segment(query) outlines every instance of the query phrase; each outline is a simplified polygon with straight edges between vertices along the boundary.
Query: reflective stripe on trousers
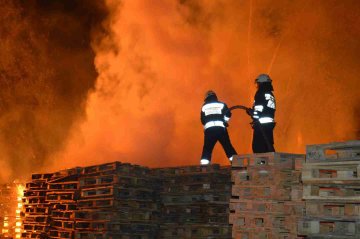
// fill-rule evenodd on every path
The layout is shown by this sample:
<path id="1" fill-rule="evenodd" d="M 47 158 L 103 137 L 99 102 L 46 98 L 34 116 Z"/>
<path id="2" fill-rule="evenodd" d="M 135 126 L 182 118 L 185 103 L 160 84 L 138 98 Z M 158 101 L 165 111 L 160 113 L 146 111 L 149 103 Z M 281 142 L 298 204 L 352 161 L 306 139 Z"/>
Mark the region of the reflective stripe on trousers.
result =
<path id="1" fill-rule="evenodd" d="M 221 121 L 211 121 L 209 122 L 204 125 L 204 129 L 205 129 L 216 126 L 225 127 L 224 123 Z"/>
<path id="2" fill-rule="evenodd" d="M 261 124 L 268 123 L 273 123 L 274 121 L 274 119 L 270 117 L 261 117 L 260 119 L 259 117 L 259 121 Z"/>

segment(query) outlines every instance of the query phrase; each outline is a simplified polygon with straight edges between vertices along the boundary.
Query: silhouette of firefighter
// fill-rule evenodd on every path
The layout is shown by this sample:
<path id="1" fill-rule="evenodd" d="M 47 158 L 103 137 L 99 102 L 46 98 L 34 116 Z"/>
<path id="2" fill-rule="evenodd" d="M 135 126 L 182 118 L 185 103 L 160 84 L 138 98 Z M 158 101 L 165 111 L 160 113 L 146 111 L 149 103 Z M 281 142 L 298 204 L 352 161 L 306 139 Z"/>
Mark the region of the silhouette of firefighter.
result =
<path id="1" fill-rule="evenodd" d="M 254 103 L 252 109 L 248 109 L 247 112 L 253 119 L 252 125 L 253 129 L 253 135 L 252 148 L 254 153 L 275 152 L 274 143 L 273 132 L 275 125 L 275 119 L 274 121 L 276 106 L 275 98 L 273 92 L 274 91 L 271 78 L 266 74 L 261 74 L 256 78 L 255 82 L 257 85 L 257 91 L 254 98 Z"/>
<path id="2" fill-rule="evenodd" d="M 230 111 L 225 103 L 218 101 L 217 94 L 211 90 L 206 93 L 204 103 L 201 110 L 201 122 L 204 127 L 204 142 L 200 165 L 206 165 L 210 164 L 212 152 L 215 145 L 218 140 L 224 149 L 226 154 L 230 161 L 232 161 L 232 156 L 237 154 L 236 150 L 235 150 L 230 141 L 229 135 L 227 130 L 228 122 L 231 116 L 231 112 Z"/>

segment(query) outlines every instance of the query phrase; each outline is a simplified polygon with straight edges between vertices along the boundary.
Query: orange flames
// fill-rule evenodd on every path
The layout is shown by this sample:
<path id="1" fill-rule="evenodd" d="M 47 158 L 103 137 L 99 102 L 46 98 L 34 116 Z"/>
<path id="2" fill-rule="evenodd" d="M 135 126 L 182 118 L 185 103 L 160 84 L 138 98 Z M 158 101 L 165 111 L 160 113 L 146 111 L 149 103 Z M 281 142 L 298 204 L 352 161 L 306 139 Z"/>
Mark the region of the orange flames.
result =
<path id="1" fill-rule="evenodd" d="M 87 106 L 87 120 L 75 131 L 66 151 L 62 156 L 69 163 L 96 163 L 108 160 L 118 160 L 152 166 L 198 164 L 203 138 L 199 115 L 204 92 L 213 88 L 228 105 L 243 104 L 250 106 L 255 89 L 253 80 L 257 74 L 270 71 L 274 84 L 277 106 L 275 137 L 277 151 L 287 152 L 304 152 L 306 144 L 355 139 L 358 118 L 354 116 L 354 107 L 360 99 L 356 85 L 360 62 L 356 57 L 360 52 L 356 39 L 360 39 L 359 23 L 360 19 L 357 14 L 360 4 L 354 1 L 343 3 L 324 1 L 219 1 L 186 0 L 182 1 L 126 1 L 121 4 L 114 0 L 106 2 L 112 13 L 108 20 L 112 34 L 104 38 L 100 45 L 95 45 L 96 55 L 95 62 L 99 75 L 95 91 L 89 95 Z M 249 153 L 251 141 L 250 119 L 242 112 L 234 112 L 229 130 L 234 145 L 239 153 Z M 214 162 L 227 163 L 227 159 L 219 146 L 214 151 Z"/>

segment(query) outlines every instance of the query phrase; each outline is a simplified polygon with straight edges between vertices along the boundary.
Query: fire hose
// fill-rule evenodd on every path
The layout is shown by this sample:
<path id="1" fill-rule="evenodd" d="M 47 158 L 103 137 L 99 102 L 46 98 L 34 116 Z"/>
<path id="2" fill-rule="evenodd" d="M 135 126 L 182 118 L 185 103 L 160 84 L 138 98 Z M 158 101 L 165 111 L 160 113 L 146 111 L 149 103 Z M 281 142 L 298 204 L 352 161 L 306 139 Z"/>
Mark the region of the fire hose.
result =
<path id="1" fill-rule="evenodd" d="M 257 127 L 259 128 L 262 135 L 264 139 L 269 152 L 270 152 L 274 149 L 273 148 L 268 139 L 260 122 L 254 120 L 250 123 L 252 126 L 252 128 Z M 252 116 L 248 113 L 252 111 L 252 109 L 242 105 L 236 105 L 229 108 L 230 113 L 232 110 L 239 109 L 245 110 L 250 117 Z"/>

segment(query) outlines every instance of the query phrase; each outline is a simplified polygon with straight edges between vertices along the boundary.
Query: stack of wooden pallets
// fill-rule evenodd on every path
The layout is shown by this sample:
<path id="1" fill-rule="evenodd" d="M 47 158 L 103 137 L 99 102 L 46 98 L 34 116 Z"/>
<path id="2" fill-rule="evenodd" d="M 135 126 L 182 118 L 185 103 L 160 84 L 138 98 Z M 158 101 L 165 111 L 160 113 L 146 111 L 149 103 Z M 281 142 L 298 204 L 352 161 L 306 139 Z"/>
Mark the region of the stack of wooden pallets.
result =
<path id="1" fill-rule="evenodd" d="M 26 184 L 23 200 L 23 231 L 21 237 L 24 238 L 72 238 L 74 234 L 74 222 L 73 217 L 76 207 L 76 203 L 79 193 L 79 185 L 78 181 L 80 174 L 80 168 L 72 168 L 54 173 L 44 174 L 32 174 L 32 180 Z"/>
<path id="2" fill-rule="evenodd" d="M 301 166 L 305 156 L 296 154 L 274 153 L 266 153 L 262 154 L 240 155 L 233 158 L 232 171 L 231 175 L 233 184 L 232 191 L 232 197 L 230 201 L 230 216 L 229 221 L 233 226 L 232 237 L 238 239 L 268 239 L 297 238 L 297 221 L 303 215 L 304 203 L 301 199 Z"/>
<path id="3" fill-rule="evenodd" d="M 220 239 L 231 238 L 231 228 L 228 223 L 229 210 L 228 208 L 231 190 L 230 171 L 230 167 L 221 167 L 215 164 L 205 167 L 193 166 L 155 169 L 161 176 L 163 183 L 160 191 L 161 205 L 161 217 L 160 238 L 165 239 L 176 239 L 180 238 L 185 239 L 190 238 L 194 239 L 207 238 L 215 238 Z"/>
<path id="4" fill-rule="evenodd" d="M 54 173 L 52 177 L 48 182 L 46 196 L 46 201 L 49 205 L 48 213 L 50 217 L 50 226 L 48 234 L 49 238 L 55 239 L 59 238 L 66 239 L 71 239 L 74 237 L 75 227 L 74 215 L 77 208 L 77 201 L 79 197 L 79 179 L 81 171 L 81 168 L 74 168 L 65 170 Z"/>
<path id="5" fill-rule="evenodd" d="M 102 238 L 111 239 L 148 239 L 155 238 L 158 231 L 158 207 L 159 203 L 156 191 L 159 187 L 159 179 L 149 168 L 115 162 L 82 168 L 75 168 L 49 174 L 33 174 L 31 182 L 27 183 L 23 199 L 24 205 L 24 218 L 22 238 L 31 238 L 98 239 Z"/>
<path id="6" fill-rule="evenodd" d="M 147 239 L 156 238 L 156 234 L 158 230 L 157 211 L 158 213 L 158 203 L 155 190 L 158 183 L 158 178 L 152 175 L 149 168 L 143 167 L 137 165 L 125 164 L 118 162 L 93 166 L 84 168 L 80 180 L 80 197 L 77 204 L 78 208 L 75 214 L 76 228 L 75 239 L 88 239 L 93 238 L 100 239 Z"/>
<path id="7" fill-rule="evenodd" d="M 360 238 L 360 141 L 347 141 L 349 142 L 315 145 L 311 145 L 307 146 L 306 162 L 303 169 L 302 178 L 304 186 L 303 197 L 306 201 L 306 215 L 299 223 L 299 232 L 311 238 L 347 238 L 351 239 Z"/>
<path id="8" fill-rule="evenodd" d="M 48 188 L 48 182 L 52 179 L 53 173 L 49 174 L 33 174 L 30 182 L 26 183 L 26 187 L 24 192 L 23 205 L 24 214 L 22 238 L 47 238 L 48 232 L 50 228 L 50 209 L 51 205 L 46 200 L 46 195 Z"/>

